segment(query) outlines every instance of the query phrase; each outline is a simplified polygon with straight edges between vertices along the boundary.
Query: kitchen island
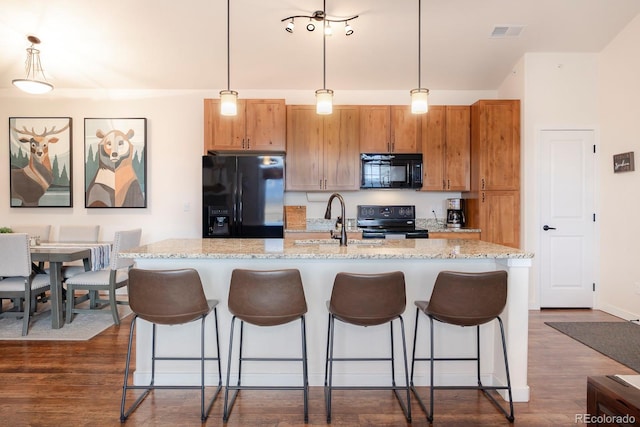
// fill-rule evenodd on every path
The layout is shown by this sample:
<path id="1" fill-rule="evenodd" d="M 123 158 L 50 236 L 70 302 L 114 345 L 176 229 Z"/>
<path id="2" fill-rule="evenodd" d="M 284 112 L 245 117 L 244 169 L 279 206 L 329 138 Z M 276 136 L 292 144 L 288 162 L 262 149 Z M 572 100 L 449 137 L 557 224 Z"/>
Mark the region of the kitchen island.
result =
<path id="1" fill-rule="evenodd" d="M 438 272 L 445 270 L 477 272 L 500 269 L 508 272 L 508 302 L 502 317 L 505 324 L 514 401 L 529 401 L 529 388 L 527 382 L 528 310 L 529 270 L 534 254 L 481 241 L 459 239 L 349 240 L 347 247 L 340 247 L 335 239 L 169 239 L 123 252 L 120 256 L 134 258 L 139 268 L 157 269 L 194 268 L 199 271 L 207 297 L 218 300 L 221 354 L 225 373 L 231 315 L 225 307 L 231 273 L 234 268 L 266 269 L 297 268 L 301 272 L 308 306 L 307 331 L 310 386 L 323 385 L 327 326 L 326 302 L 330 297 L 335 274 L 340 271 L 366 273 L 373 273 L 399 270 L 405 273 L 407 296 L 407 309 L 404 315 L 409 355 L 415 323 L 415 299 L 428 299 Z M 299 356 L 299 322 L 276 328 L 244 328 L 249 337 L 245 348 L 246 356 L 271 355 L 286 357 Z M 385 326 L 364 328 L 339 323 L 341 341 L 339 347 L 350 355 L 387 356 L 390 350 Z M 481 373 L 486 384 L 504 384 L 504 379 L 498 326 L 493 322 L 480 328 L 482 341 L 495 344 L 483 346 Z M 388 363 L 346 364 L 334 372 L 334 384 L 354 384 L 385 385 L 389 383 L 390 368 Z M 300 376 L 296 366 L 252 362 L 243 367 L 243 384 L 297 384 Z M 159 351 L 187 354 L 197 353 L 199 325 L 160 327 L 158 341 Z M 472 355 L 475 351 L 472 343 L 475 329 L 438 325 L 436 339 L 441 350 L 452 356 Z M 140 321 L 136 341 L 136 371 L 134 380 L 138 385 L 147 382 L 150 374 L 150 325 Z M 475 383 L 475 367 L 473 362 L 441 365 L 436 380 L 440 384 Z M 197 365 L 188 368 L 164 364 L 156 367 L 158 383 L 174 384 L 189 378 L 194 384 L 198 382 Z M 428 367 L 425 362 L 416 366 L 414 381 L 417 385 L 428 385 Z M 429 327 L 422 327 L 417 346 L 418 354 L 427 355 Z M 213 384 L 216 367 L 211 366 L 207 377 Z M 397 344 L 401 345 L 400 336 L 396 333 Z M 209 341 L 213 350 L 214 336 Z M 422 315 L 420 321 L 428 324 Z"/>

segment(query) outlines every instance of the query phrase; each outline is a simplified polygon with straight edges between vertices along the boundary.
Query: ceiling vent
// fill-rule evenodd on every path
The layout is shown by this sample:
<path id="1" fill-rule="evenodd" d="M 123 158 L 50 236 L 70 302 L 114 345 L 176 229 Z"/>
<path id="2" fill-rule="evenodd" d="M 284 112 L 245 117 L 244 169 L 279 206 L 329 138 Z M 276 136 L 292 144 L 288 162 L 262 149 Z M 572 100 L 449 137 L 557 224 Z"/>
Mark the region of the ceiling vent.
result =
<path id="1" fill-rule="evenodd" d="M 506 38 L 519 37 L 522 32 L 524 28 L 524 25 L 496 25 L 493 29 L 491 33 L 490 38 Z"/>

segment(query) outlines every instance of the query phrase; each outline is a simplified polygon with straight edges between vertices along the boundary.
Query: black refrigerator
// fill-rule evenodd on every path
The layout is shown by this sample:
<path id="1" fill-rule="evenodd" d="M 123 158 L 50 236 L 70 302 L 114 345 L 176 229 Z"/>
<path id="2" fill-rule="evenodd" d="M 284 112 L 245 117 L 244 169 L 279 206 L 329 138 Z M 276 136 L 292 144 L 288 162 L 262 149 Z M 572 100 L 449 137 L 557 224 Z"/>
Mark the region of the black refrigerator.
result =
<path id="1" fill-rule="evenodd" d="M 210 154 L 202 157 L 203 215 L 203 238 L 283 238 L 284 172 L 284 156 L 279 154 L 264 154 L 238 155 Z"/>

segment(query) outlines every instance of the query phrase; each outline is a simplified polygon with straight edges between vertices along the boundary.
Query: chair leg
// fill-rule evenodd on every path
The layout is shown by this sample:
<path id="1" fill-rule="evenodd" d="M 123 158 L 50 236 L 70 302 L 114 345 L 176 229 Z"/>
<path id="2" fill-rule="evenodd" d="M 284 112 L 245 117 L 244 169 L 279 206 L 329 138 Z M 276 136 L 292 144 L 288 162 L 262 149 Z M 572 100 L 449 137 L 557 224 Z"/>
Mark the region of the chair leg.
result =
<path id="1" fill-rule="evenodd" d="M 406 398 L 406 406 L 405 408 L 397 390 L 394 390 L 399 402 L 405 413 L 406 418 L 408 422 L 411 422 L 412 417 L 411 416 L 410 386 L 409 381 L 408 358 L 406 342 L 406 338 L 403 317 L 399 316 L 400 321 L 402 338 L 403 350 L 404 374 L 405 374 Z"/>
<path id="2" fill-rule="evenodd" d="M 301 329 L 302 351 L 302 357 L 303 379 L 303 395 L 304 417 L 304 422 L 307 423 L 308 421 L 308 396 L 309 392 L 308 373 L 307 353 L 306 332 L 306 324 L 305 317 L 303 314 L 301 317 Z"/>
<path id="3" fill-rule="evenodd" d="M 31 292 L 28 290 L 25 296 L 24 302 L 23 315 L 23 319 L 22 336 L 26 336 L 28 333 L 29 324 L 31 315 L 31 307 L 32 303 Z M 30 283 L 27 283 L 26 286 L 30 286 Z"/>
<path id="4" fill-rule="evenodd" d="M 234 329 L 236 318 L 234 315 L 231 321 L 230 334 L 228 353 L 227 374 L 226 380 L 226 384 L 224 396 L 223 421 L 226 422 L 232 409 L 234 403 L 239 390 L 235 390 L 229 403 L 229 394 L 230 376 L 232 360 L 233 346 Z M 240 372 L 239 370 L 238 379 L 238 385 L 240 381 Z M 241 323 L 241 330 L 242 328 L 242 320 Z"/>
<path id="5" fill-rule="evenodd" d="M 120 320 L 117 301 L 116 298 L 116 294 L 115 289 L 111 289 L 107 292 L 109 292 L 109 303 L 112 315 L 115 325 L 120 325 Z"/>
<path id="6" fill-rule="evenodd" d="M 335 318 L 329 313 L 329 321 L 327 345 L 327 351 L 325 379 L 325 402 L 327 423 L 331 423 L 331 410 L 332 388 L 333 353 L 334 341 Z"/>
<path id="7" fill-rule="evenodd" d="M 129 388 L 128 383 L 129 379 L 131 354 L 133 345 L 133 340 L 135 325 L 136 325 L 137 315 L 134 315 L 131 323 L 126 360 L 121 405 L 120 421 L 125 422 L 129 416 L 140 404 L 147 396 L 150 392 L 153 384 L 153 375 L 149 387 L 136 400 L 125 413 L 127 391 Z M 154 331 L 154 335 L 152 339 L 155 343 L 155 329 Z"/>
<path id="8" fill-rule="evenodd" d="M 434 422 L 433 421 L 434 409 L 434 361 L 435 357 L 434 352 L 434 322 L 433 318 L 429 315 L 430 327 L 430 353 L 429 357 L 430 365 L 430 408 L 427 414 L 427 418 L 430 423 Z"/>
<path id="9" fill-rule="evenodd" d="M 67 283 L 67 288 L 66 311 L 66 322 L 70 324 L 73 320 L 73 311 L 75 303 L 75 291 L 72 285 Z"/>

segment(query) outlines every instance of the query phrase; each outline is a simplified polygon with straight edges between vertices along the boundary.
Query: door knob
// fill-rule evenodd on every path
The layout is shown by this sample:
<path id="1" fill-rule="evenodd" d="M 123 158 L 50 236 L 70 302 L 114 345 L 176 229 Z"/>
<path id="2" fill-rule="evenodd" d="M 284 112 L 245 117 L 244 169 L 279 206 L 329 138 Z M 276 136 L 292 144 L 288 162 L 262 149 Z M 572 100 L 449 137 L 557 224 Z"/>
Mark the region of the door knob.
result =
<path id="1" fill-rule="evenodd" d="M 556 228 L 555 227 L 551 227 L 547 225 L 544 225 L 543 228 L 544 231 L 552 230 L 556 230 Z"/>

